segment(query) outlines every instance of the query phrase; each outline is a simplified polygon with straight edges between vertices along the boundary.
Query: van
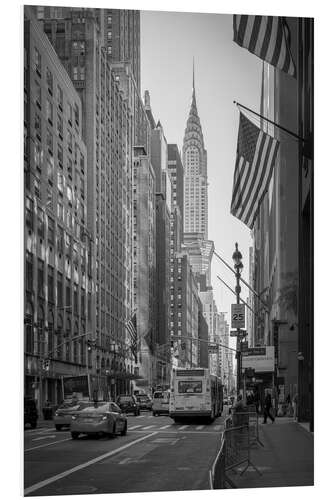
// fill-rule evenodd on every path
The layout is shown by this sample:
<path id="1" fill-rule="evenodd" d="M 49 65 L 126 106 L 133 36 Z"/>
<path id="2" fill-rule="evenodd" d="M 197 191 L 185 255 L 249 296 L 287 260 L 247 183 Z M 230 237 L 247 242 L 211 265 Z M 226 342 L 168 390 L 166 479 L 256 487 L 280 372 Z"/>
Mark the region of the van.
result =
<path id="1" fill-rule="evenodd" d="M 160 415 L 165 414 L 163 415 L 168 415 L 169 413 L 169 408 L 170 392 L 168 391 L 155 391 L 153 395 L 153 401 L 152 408 L 153 416 Z"/>

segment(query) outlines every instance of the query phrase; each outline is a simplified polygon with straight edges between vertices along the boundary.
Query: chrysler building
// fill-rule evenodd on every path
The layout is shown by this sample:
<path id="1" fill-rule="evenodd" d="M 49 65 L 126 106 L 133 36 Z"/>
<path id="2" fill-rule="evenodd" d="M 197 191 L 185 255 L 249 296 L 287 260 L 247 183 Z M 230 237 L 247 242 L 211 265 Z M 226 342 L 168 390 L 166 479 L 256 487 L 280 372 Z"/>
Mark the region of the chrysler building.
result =
<path id="1" fill-rule="evenodd" d="M 204 142 L 200 120 L 197 109 L 195 92 L 194 69 L 193 65 L 193 80 L 192 99 L 190 111 L 186 126 L 183 144 L 184 188 L 184 199 L 185 203 L 184 212 L 184 233 L 201 233 L 204 239 L 208 239 L 208 212 L 207 167 L 207 153 L 204 147 Z"/>
<path id="2" fill-rule="evenodd" d="M 204 274 L 206 277 L 206 284 L 210 287 L 211 275 L 211 262 L 214 250 L 214 242 L 208 239 L 208 193 L 207 170 L 207 153 L 204 146 L 204 141 L 196 103 L 194 72 L 194 63 L 193 66 L 193 78 L 192 99 L 190 111 L 186 126 L 183 144 L 184 188 L 184 235 L 183 239 L 184 243 L 183 248 L 189 256 L 191 267 L 197 279 Z"/>

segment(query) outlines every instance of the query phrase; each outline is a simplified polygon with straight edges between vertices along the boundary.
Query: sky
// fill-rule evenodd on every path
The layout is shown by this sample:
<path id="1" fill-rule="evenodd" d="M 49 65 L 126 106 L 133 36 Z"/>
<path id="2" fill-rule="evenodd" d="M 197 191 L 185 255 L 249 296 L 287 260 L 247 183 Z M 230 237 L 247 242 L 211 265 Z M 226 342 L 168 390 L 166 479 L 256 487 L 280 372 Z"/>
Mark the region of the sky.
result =
<path id="1" fill-rule="evenodd" d="M 231 264 L 236 241 L 243 256 L 244 269 L 243 274 L 244 280 L 248 279 L 248 259 L 251 242 L 250 230 L 241 222 L 230 214 L 230 207 L 237 142 L 239 113 L 233 102 L 235 100 L 255 110 L 259 110 L 262 66 L 259 59 L 235 44 L 232 40 L 232 15 L 167 12 L 141 11 L 141 92 L 149 90 L 152 110 L 155 120 L 160 120 L 168 143 L 177 143 L 181 152 L 186 122 L 190 107 L 192 92 L 192 74 L 193 56 L 195 63 L 195 81 L 197 108 L 201 123 L 208 160 L 208 238 L 214 241 L 216 251 Z M 214 257 L 212 264 L 212 282 L 215 300 L 219 311 L 227 312 L 227 319 L 230 324 L 230 308 L 235 299 L 232 293 L 215 277 L 218 273 L 234 290 L 235 280 L 233 273 Z M 247 287 L 242 286 L 241 297 L 245 300 L 248 295 Z"/>

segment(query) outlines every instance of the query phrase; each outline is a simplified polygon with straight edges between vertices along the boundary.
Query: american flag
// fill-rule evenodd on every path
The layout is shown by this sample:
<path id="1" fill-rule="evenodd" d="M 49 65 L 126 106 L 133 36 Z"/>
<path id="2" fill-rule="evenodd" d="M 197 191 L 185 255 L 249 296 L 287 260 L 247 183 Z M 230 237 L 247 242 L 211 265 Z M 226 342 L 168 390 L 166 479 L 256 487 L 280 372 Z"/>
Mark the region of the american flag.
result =
<path id="1" fill-rule="evenodd" d="M 134 313 L 130 319 L 126 322 L 126 328 L 130 336 L 131 342 L 131 349 L 133 354 L 135 358 L 135 362 L 136 362 L 137 356 L 137 326 L 136 313 Z"/>
<path id="2" fill-rule="evenodd" d="M 234 180 L 231 207 L 231 213 L 252 229 L 260 204 L 264 195 L 268 189 L 279 146 L 279 142 L 275 139 L 254 125 L 244 114 L 240 113 L 240 118 L 236 161 L 234 175 Z"/>
<path id="3" fill-rule="evenodd" d="M 292 57 L 290 47 L 290 38 L 289 29 L 285 20 L 281 17 L 264 16 L 242 15 L 233 15 L 233 21 L 234 41 L 240 46 L 246 49 L 268 63 L 292 76 L 296 76 L 296 69 Z"/>

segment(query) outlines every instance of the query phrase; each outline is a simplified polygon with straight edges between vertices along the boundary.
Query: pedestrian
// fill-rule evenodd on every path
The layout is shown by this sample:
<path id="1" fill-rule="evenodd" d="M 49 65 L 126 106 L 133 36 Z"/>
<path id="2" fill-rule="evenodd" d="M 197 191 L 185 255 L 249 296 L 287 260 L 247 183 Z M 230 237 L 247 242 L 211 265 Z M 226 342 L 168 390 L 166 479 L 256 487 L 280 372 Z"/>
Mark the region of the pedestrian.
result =
<path id="1" fill-rule="evenodd" d="M 235 404 L 232 409 L 233 410 L 232 415 L 233 426 L 235 427 L 245 425 L 248 421 L 248 416 L 246 413 L 246 406 L 244 403 L 242 394 L 238 394 L 236 403 Z"/>
<path id="2" fill-rule="evenodd" d="M 294 420 L 297 421 L 297 409 L 298 399 L 298 395 L 297 392 L 294 396 L 292 401 L 293 415 Z"/>
<path id="3" fill-rule="evenodd" d="M 253 398 L 256 410 L 257 415 L 259 412 L 259 408 L 260 398 L 258 390 L 256 389 L 254 393 L 254 394 Z"/>
<path id="4" fill-rule="evenodd" d="M 264 402 L 264 422 L 262 423 L 266 424 L 267 422 L 267 418 L 268 416 L 271 420 L 273 424 L 275 420 L 271 412 L 272 406 L 272 401 L 270 393 L 267 390 Z"/>

